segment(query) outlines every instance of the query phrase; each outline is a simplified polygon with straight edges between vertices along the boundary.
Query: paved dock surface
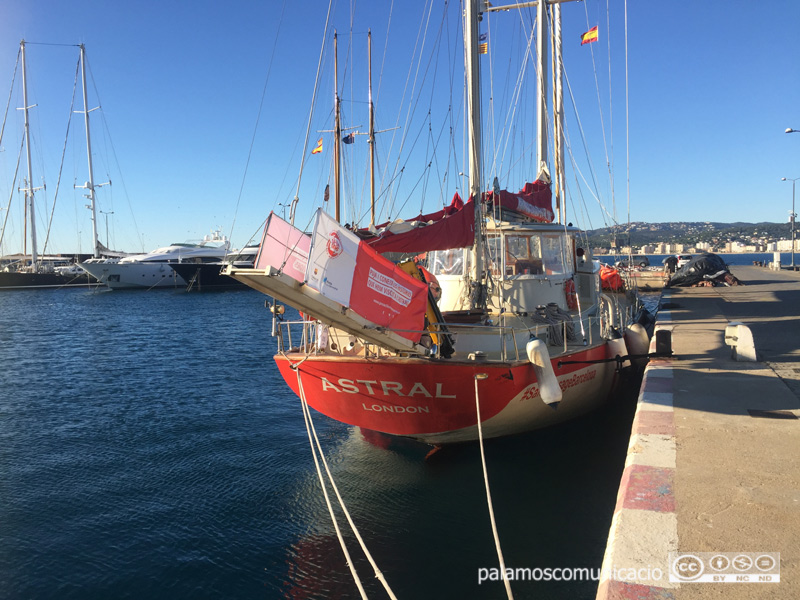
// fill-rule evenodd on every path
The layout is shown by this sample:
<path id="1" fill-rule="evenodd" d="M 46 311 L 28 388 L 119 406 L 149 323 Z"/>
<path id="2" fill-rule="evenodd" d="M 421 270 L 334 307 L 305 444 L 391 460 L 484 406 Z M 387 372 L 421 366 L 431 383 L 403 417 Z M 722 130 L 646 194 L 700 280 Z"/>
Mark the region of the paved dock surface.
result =
<path id="1" fill-rule="evenodd" d="M 675 359 L 651 361 L 646 371 L 605 558 L 598 599 L 627 598 L 800 598 L 800 419 L 800 327 L 800 273 L 753 267 L 731 267 L 731 271 L 746 285 L 732 287 L 678 288 L 665 291 L 657 327 L 671 329 Z M 759 570 L 738 560 L 739 571 L 717 557 L 718 571 L 712 567 L 712 554 L 723 554 L 732 560 L 742 553 L 753 553 L 752 558 L 780 551 L 780 583 L 743 583 L 746 574 L 751 582 L 775 571 Z M 746 323 L 753 333 L 758 362 L 737 362 L 724 342 L 725 326 L 734 321 Z M 705 576 L 732 573 L 740 581 L 729 583 L 685 581 L 701 571 Z M 683 568 L 684 582 L 669 581 L 669 568 Z M 675 558 L 690 553 L 696 558 Z"/>

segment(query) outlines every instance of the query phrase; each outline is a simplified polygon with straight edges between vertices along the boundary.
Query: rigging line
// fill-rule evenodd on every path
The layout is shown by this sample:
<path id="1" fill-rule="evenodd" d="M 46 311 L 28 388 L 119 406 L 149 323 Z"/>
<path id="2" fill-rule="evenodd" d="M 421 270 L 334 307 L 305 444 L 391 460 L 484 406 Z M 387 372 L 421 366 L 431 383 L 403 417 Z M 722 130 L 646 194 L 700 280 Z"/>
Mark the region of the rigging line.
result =
<path id="1" fill-rule="evenodd" d="M 629 131 L 629 93 L 628 42 L 628 19 L 627 0 L 624 1 L 625 34 L 625 101 L 626 111 L 625 109 L 626 119 L 625 127 L 626 135 L 626 177 L 627 209 L 628 214 L 627 217 L 628 225 L 630 226 L 630 154 Z"/>
<path id="2" fill-rule="evenodd" d="M 16 187 L 16 182 L 18 175 L 19 167 L 24 146 L 24 137 L 21 137 L 20 148 L 18 153 L 18 157 L 13 180 L 12 181 L 11 189 L 8 203 L 4 213 L 6 213 L 3 222 L 3 226 L 0 232 L 0 248 L 2 247 L 2 243 L 5 235 L 5 231 L 9 215 L 15 187 Z"/>
<path id="3" fill-rule="evenodd" d="M 91 68 L 91 64 L 87 59 L 86 64 L 89 72 L 89 76 L 97 101 L 98 106 L 104 127 L 105 137 L 111 149 L 111 153 L 118 171 L 123 191 L 133 223 L 134 229 L 136 233 L 137 241 L 139 243 L 143 253 L 146 252 L 144 244 L 143 234 L 139 230 L 138 225 L 122 171 L 116 151 L 115 146 L 110 134 L 110 128 L 104 110 L 102 110 L 102 103 Z"/>
<path id="4" fill-rule="evenodd" d="M 564 81 L 566 82 L 568 92 L 572 105 L 586 156 L 593 184 L 599 199 L 600 193 L 592 161 L 581 120 L 578 111 L 576 102 L 566 70 L 564 70 Z"/>
<path id="5" fill-rule="evenodd" d="M 589 193 L 594 197 L 602 211 L 607 215 L 611 222 L 617 224 L 616 220 L 612 214 L 608 212 L 608 210 L 598 195 L 593 191 L 592 186 L 586 178 L 581 170 L 578 166 L 570 142 L 566 142 L 566 147 L 568 151 L 573 169 L 575 173 L 580 175 L 581 178 L 584 182 Z M 608 225 L 607 220 L 605 225 Z"/>
<path id="6" fill-rule="evenodd" d="M 479 437 L 479 445 L 481 453 L 481 459 L 487 502 L 494 539 L 500 567 L 501 577 L 503 579 L 508 599 L 513 600 L 513 596 L 510 585 L 509 579 L 505 576 L 506 572 L 505 563 L 500 544 L 491 496 L 485 457 L 484 441 L 483 436 L 481 419 L 480 406 L 478 383 L 479 379 L 485 379 L 487 375 L 476 374 L 474 377 L 477 420 L 477 426 Z"/>
<path id="7" fill-rule="evenodd" d="M 296 205 L 299 201 L 299 193 L 306 157 L 313 116 L 317 93 L 319 88 L 320 74 L 323 60 L 328 29 L 334 0 L 329 0 L 329 4 L 323 34 L 315 80 L 315 84 L 312 96 L 311 105 L 309 111 L 309 115 L 301 159 L 300 171 L 299 171 L 295 196 L 292 201 L 290 211 L 290 223 L 293 224 L 295 215 Z"/>
<path id="8" fill-rule="evenodd" d="M 42 42 L 35 42 L 25 41 L 25 45 L 38 45 L 45 46 L 68 47 L 79 47 L 79 44 L 50 43 Z"/>
<path id="9" fill-rule="evenodd" d="M 389 9 L 389 18 L 387 22 L 385 44 L 378 76 L 378 82 L 374 105 L 379 103 L 381 89 L 383 70 L 388 52 L 389 32 L 391 27 L 393 12 L 394 0 L 392 0 Z"/>
<path id="10" fill-rule="evenodd" d="M 65 157 L 69 136 L 73 111 L 79 71 L 80 69 L 80 59 L 76 65 L 75 80 L 74 78 L 73 90 L 67 125 L 67 132 L 65 137 L 61 160 L 51 212 L 47 227 L 47 231 L 43 248 L 42 253 L 45 254 L 48 246 L 55 209 L 59 192 Z"/>
<path id="11" fill-rule="evenodd" d="M 0 128 L 0 146 L 2 146 L 3 137 L 11 101 L 13 96 L 14 84 L 16 80 L 16 76 L 20 61 L 21 49 L 18 49 L 17 60 L 14 71 L 12 77 L 12 81 L 9 92 L 9 95 L 2 125 L 2 128 Z"/>
<path id="12" fill-rule="evenodd" d="M 535 18 L 529 35 L 526 35 L 527 41 L 526 49 L 523 55 L 523 63 L 520 68 L 510 102 L 510 106 L 506 115 L 505 126 L 509 133 L 505 138 L 503 150 L 499 158 L 500 164 L 505 163 L 505 157 L 509 151 L 509 146 L 513 133 L 513 124 L 515 120 L 517 109 L 519 105 L 525 78 L 526 65 L 530 62 L 533 52 L 531 48 L 534 36 L 536 22 Z M 525 24 L 520 14 L 521 24 L 524 30 Z M 509 166 L 509 174 L 510 172 L 514 165 Z M 514 163 L 518 165 L 522 158 Z M 537 171 L 538 173 L 538 166 L 536 166 Z"/>
<path id="13" fill-rule="evenodd" d="M 426 18 L 420 22 L 420 26 L 417 35 L 414 52 L 414 56 L 418 54 L 415 70 L 413 63 L 409 69 L 401 98 L 400 105 L 404 104 L 407 92 L 411 98 L 414 98 L 423 58 L 422 51 L 426 44 L 428 31 L 434 2 L 431 0 L 428 5 Z M 394 172 L 398 169 L 408 135 L 408 128 L 418 103 L 410 102 L 406 113 L 405 122 L 405 127 L 401 128 L 403 133 L 400 136 L 400 145 L 394 167 Z M 392 199 L 386 211 L 386 214 L 389 218 L 394 211 L 394 200 Z M 392 134 L 392 140 L 389 150 L 391 152 L 397 134 Z M 396 122 L 399 128 L 399 114 Z M 413 71 L 413 81 L 410 79 Z M 409 91 L 409 83 L 411 83 L 411 88 Z"/>
<path id="14" fill-rule="evenodd" d="M 607 40 L 608 66 L 609 102 L 609 136 L 610 144 L 611 164 L 610 168 L 611 172 L 612 192 L 612 203 L 615 222 L 617 217 L 616 202 L 616 198 L 613 183 L 614 162 L 613 139 L 613 104 L 611 58 L 610 25 L 610 15 L 609 0 L 606 0 L 606 11 L 608 31 L 606 36 Z"/>
<path id="15" fill-rule="evenodd" d="M 598 102 L 598 108 L 600 119 L 600 124 L 608 173 L 611 189 L 612 204 L 615 202 L 614 185 L 612 158 L 609 156 L 609 152 L 601 98 L 597 68 L 595 58 L 594 48 L 592 44 L 589 44 L 592 61 L 595 84 Z M 584 3 L 588 29 L 590 23 L 588 13 L 588 6 Z M 606 33 L 607 41 L 610 45 L 610 22 Z M 610 47 L 609 49 L 609 67 L 610 65 Z M 611 82 L 609 77 L 609 95 Z"/>
<path id="16" fill-rule="evenodd" d="M 312 437 L 310 422 L 311 417 L 307 404 L 300 374 L 300 369 L 296 367 L 298 385 L 305 424 L 315 466 L 328 510 L 348 566 L 361 596 L 365 600 L 367 597 L 362 584 L 355 569 L 354 565 L 346 546 L 337 520 L 335 515 L 320 467 L 319 461 Z"/>
<path id="17" fill-rule="evenodd" d="M 241 199 L 251 159 L 262 112 L 267 89 L 281 28 L 286 4 L 286 0 L 284 0 L 278 22 L 277 30 L 274 39 L 267 72 L 263 88 L 255 125 L 253 132 L 240 187 L 235 206 L 233 219 L 229 233 L 229 239 L 232 239 Z"/>

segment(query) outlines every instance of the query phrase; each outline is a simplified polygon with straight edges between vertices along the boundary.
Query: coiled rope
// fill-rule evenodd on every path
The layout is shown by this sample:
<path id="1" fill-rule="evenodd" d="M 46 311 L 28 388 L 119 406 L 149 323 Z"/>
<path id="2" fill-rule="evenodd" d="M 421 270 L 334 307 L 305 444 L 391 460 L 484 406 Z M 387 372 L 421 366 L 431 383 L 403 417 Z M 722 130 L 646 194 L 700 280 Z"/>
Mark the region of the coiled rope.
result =
<path id="1" fill-rule="evenodd" d="M 292 365 L 297 375 L 298 388 L 308 436 L 317 473 L 323 492 L 328 509 L 347 563 L 362 598 L 367 599 L 365 591 L 351 559 L 343 538 L 332 506 L 319 463 L 320 458 L 324 466 L 328 479 L 335 493 L 341 508 L 361 548 L 374 570 L 376 578 L 380 581 L 391 600 L 398 600 L 386 580 L 366 546 L 338 490 L 321 447 L 311 416 L 305 395 L 299 367 Z"/>
<path id="2" fill-rule="evenodd" d="M 488 474 L 486 464 L 481 420 L 478 381 L 487 377 L 485 374 L 476 374 L 474 377 L 477 420 L 481 457 L 489 514 L 495 543 L 501 571 L 501 577 L 504 583 L 508 599 L 513 600 L 513 596 L 509 580 L 506 576 L 506 567 L 500 544 L 493 507 L 488 478 Z"/>

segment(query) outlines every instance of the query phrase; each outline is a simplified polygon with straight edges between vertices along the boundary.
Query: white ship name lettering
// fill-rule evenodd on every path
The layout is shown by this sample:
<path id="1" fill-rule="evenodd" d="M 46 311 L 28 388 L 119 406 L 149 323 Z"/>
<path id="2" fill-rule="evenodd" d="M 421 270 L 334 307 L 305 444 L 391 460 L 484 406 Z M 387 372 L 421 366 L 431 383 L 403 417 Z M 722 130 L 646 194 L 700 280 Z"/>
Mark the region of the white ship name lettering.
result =
<path id="1" fill-rule="evenodd" d="M 404 383 L 392 381 L 361 380 L 339 379 L 333 382 L 322 376 L 321 383 L 323 392 L 330 391 L 341 393 L 369 395 L 373 396 L 378 395 L 377 388 L 380 387 L 380 395 L 387 396 L 394 394 L 401 397 L 411 397 L 420 396 L 426 398 L 449 399 L 455 399 L 456 395 L 444 394 L 443 383 L 436 383 L 435 393 L 431 393 L 422 382 L 414 382 L 408 390 L 404 392 Z"/>
<path id="2" fill-rule="evenodd" d="M 369 407 L 366 404 L 362 403 L 362 408 L 366 411 L 401 413 L 408 413 L 412 414 L 417 413 L 430 413 L 430 410 L 428 406 L 393 406 L 374 404 Z"/>

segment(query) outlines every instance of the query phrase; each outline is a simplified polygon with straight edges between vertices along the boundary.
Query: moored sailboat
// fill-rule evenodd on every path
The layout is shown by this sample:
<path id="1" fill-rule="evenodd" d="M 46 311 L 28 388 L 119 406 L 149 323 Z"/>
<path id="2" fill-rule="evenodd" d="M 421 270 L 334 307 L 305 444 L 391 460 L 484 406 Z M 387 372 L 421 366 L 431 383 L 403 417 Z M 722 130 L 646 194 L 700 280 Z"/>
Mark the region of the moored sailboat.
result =
<path id="1" fill-rule="evenodd" d="M 601 293 L 598 264 L 579 238 L 580 230 L 566 223 L 562 201 L 554 212 L 550 177 L 546 165 L 545 2 L 539 3 L 539 102 L 538 177 L 515 193 L 500 189 L 496 177 L 491 192 L 484 191 L 481 155 L 478 4 L 468 1 L 465 22 L 465 67 L 468 77 L 469 196 L 466 203 L 456 196 L 448 208 L 407 221 L 353 231 L 318 209 L 310 236 L 272 213 L 265 228 L 258 257 L 252 269 L 229 267 L 226 273 L 273 298 L 274 331 L 278 337 L 277 365 L 288 386 L 313 408 L 337 420 L 371 430 L 438 445 L 513 434 L 559 423 L 592 410 L 609 396 L 624 356 L 646 352 L 647 334 L 639 324 L 627 329 L 633 310 L 619 296 Z M 381 253 L 426 254 L 424 261 L 394 264 Z M 301 322 L 286 322 L 279 301 L 295 307 L 305 316 Z M 563 175 L 557 143 L 555 187 L 558 192 Z"/>
<path id="2" fill-rule="evenodd" d="M 26 156 L 27 178 L 19 191 L 24 193 L 24 206 L 27 219 L 24 243 L 26 248 L 21 255 L 0 257 L 0 289 L 24 289 L 98 286 L 100 282 L 95 277 L 78 266 L 78 262 L 85 260 L 90 256 L 97 260 L 103 257 L 124 257 L 127 253 L 111 250 L 100 242 L 97 225 L 97 206 L 96 189 L 110 184 L 110 182 L 95 184 L 89 113 L 95 110 L 88 107 L 86 64 L 86 52 L 84 44 L 76 45 L 79 49 L 78 67 L 84 109 L 71 111 L 83 115 L 88 171 L 88 182 L 73 187 L 87 190 L 85 196 L 91 202 L 86 206 L 91 212 L 93 249 L 91 255 L 40 254 L 37 233 L 35 193 L 45 187 L 34 187 L 31 150 L 29 110 L 37 105 L 30 105 L 28 98 L 28 78 L 26 58 L 26 43 L 23 39 L 20 43 L 20 59 L 22 75 L 22 93 L 24 121 L 23 144 Z M 6 211 L 0 242 L 4 239 L 9 212 Z M 47 229 L 45 251 L 50 234 L 52 217 Z M 28 237 L 30 242 L 30 254 L 27 250 Z M 75 87 L 78 80 L 76 74 Z"/>

